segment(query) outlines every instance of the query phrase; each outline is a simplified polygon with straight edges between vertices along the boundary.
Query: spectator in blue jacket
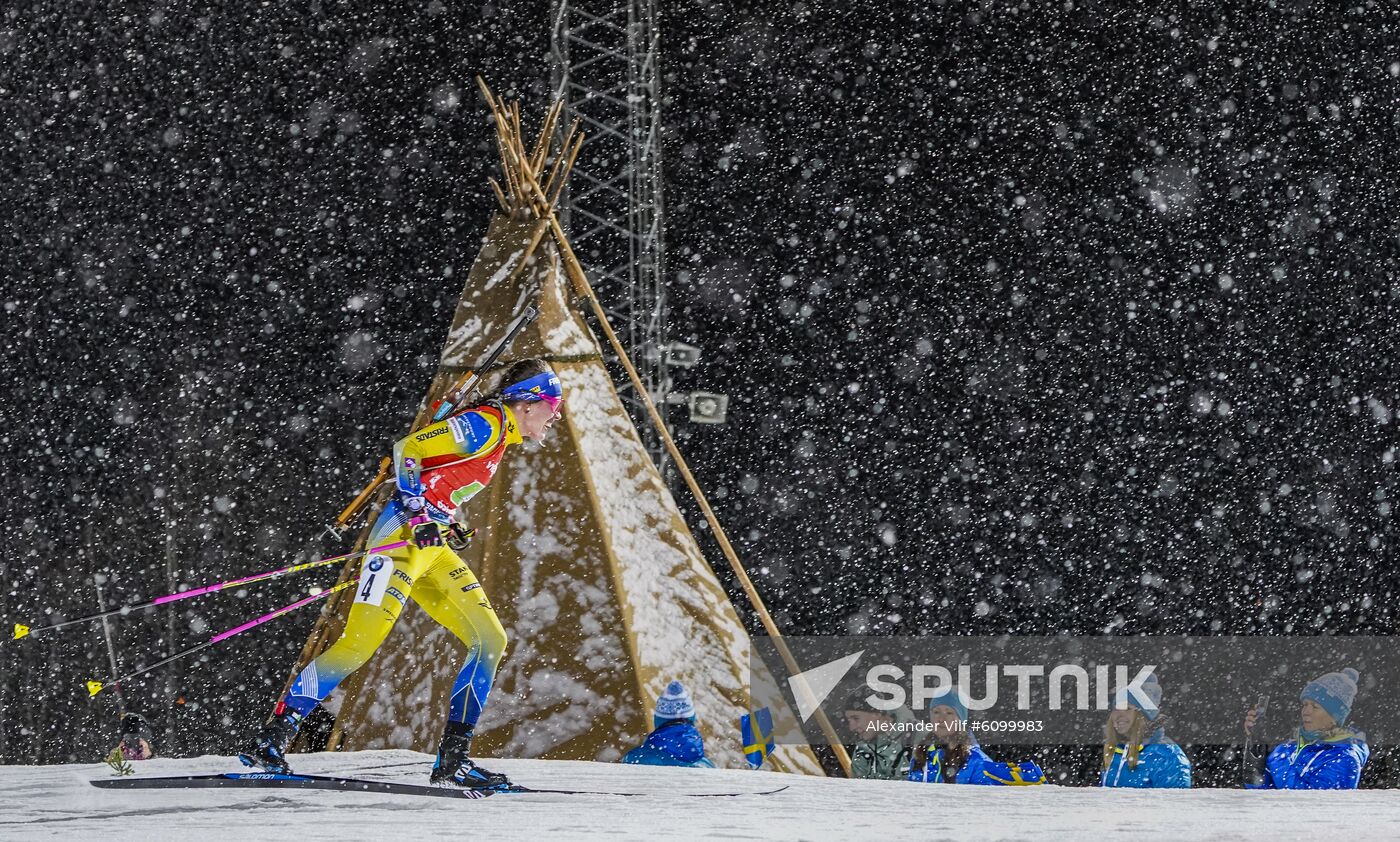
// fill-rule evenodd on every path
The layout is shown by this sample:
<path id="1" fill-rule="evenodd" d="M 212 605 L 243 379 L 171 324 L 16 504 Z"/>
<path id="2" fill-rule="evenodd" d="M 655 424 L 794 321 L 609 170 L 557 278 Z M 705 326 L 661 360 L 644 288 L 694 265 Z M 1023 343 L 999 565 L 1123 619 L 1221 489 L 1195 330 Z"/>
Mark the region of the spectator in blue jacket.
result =
<path id="1" fill-rule="evenodd" d="M 672 680 L 656 703 L 653 719 L 654 730 L 647 736 L 642 745 L 629 752 L 623 759 L 623 763 L 643 765 L 713 768 L 713 763 L 705 757 L 703 739 L 696 726 L 696 713 L 689 693 L 680 681 Z"/>
<path id="2" fill-rule="evenodd" d="M 978 743 L 970 727 L 966 700 L 956 688 L 945 689 L 930 700 L 928 739 L 920 742 L 914 749 L 907 780 L 915 782 L 1008 786 L 1038 785 L 1044 783 L 1044 773 L 1035 762 L 1025 761 L 1014 766 L 992 760 Z"/>
<path id="3" fill-rule="evenodd" d="M 1359 674 L 1355 669 L 1345 668 L 1340 671 L 1324 674 L 1306 685 L 1300 696 L 1300 723 L 1291 740 L 1274 748 L 1264 760 L 1260 784 L 1245 783 L 1247 788 L 1264 789 L 1354 789 L 1358 787 L 1362 771 L 1370 755 L 1364 733 L 1345 726 L 1355 699 Z M 1252 732 L 1259 712 L 1252 708 L 1245 718 L 1245 732 Z"/>
<path id="4" fill-rule="evenodd" d="M 1154 673 L 1141 684 L 1141 694 L 1146 697 L 1146 703 L 1134 693 L 1119 691 L 1116 708 L 1110 712 L 1106 723 L 1103 753 L 1104 770 L 1100 782 L 1103 787 L 1143 788 L 1189 788 L 1191 784 L 1191 764 L 1181 748 L 1165 736 L 1165 719 L 1161 717 L 1162 689 Z"/>

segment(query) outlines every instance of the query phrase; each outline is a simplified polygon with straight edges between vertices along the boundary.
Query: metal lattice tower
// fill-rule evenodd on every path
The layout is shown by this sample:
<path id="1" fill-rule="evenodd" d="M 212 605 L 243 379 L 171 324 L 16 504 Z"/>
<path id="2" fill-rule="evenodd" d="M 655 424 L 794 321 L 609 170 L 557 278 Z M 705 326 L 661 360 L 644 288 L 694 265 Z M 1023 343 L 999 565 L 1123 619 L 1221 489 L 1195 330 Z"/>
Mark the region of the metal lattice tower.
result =
<path id="1" fill-rule="evenodd" d="M 551 46 L 553 94 L 565 102 L 564 126 L 579 118 L 588 137 L 560 208 L 575 248 L 610 319 L 625 333 L 632 360 L 664 420 L 670 383 L 664 351 L 667 342 L 662 182 L 659 55 L 660 32 L 655 0 L 554 0 Z M 658 468 L 667 475 L 667 456 L 628 383 L 619 389 Z"/>

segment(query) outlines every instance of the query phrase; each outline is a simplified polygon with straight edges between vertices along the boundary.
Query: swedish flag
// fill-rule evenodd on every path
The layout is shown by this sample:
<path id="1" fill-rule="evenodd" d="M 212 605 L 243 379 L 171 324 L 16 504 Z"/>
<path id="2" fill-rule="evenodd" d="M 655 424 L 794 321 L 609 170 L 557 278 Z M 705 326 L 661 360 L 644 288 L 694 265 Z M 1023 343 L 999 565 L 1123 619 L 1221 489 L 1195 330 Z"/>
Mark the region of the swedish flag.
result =
<path id="1" fill-rule="evenodd" d="M 759 768 L 774 748 L 773 723 L 771 709 L 764 707 L 740 717 L 741 739 L 745 754 L 750 764 L 755 768 Z"/>

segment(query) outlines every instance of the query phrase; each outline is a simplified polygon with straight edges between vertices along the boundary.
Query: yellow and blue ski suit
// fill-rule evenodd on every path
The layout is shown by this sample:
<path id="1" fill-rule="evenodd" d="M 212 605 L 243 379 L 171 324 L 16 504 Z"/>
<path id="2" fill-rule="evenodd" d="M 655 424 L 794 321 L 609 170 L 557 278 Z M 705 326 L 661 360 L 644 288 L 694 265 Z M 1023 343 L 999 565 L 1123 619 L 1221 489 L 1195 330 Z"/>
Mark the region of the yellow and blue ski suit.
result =
<path id="1" fill-rule="evenodd" d="M 508 446 L 522 441 L 515 418 L 508 407 L 496 403 L 475 408 L 424 429 L 397 442 L 392 457 L 400 495 L 387 506 L 371 532 L 369 547 L 407 540 L 405 547 L 365 556 L 344 631 L 340 639 L 301 671 L 283 704 L 304 717 L 345 678 L 366 662 L 387 636 L 410 598 L 469 647 L 468 657 L 454 684 L 449 709 L 449 722 L 473 727 L 479 718 L 507 643 L 506 633 L 474 573 L 448 546 L 417 547 L 409 520 L 415 516 L 399 501 L 402 496 L 422 496 L 426 503 L 422 513 L 439 524 L 448 524 L 456 507 L 468 501 L 491 481 Z"/>

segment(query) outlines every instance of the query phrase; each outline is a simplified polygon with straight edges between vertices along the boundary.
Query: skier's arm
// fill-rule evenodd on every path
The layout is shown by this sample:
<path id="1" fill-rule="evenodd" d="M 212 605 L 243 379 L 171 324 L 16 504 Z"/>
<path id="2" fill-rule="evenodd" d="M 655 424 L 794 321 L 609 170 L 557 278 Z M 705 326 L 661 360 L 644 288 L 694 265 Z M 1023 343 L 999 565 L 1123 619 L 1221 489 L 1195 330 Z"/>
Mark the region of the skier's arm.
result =
<path id="1" fill-rule="evenodd" d="M 393 463 L 399 492 L 406 497 L 417 497 L 422 495 L 421 471 L 426 460 L 442 457 L 476 458 L 490 452 L 498 444 L 502 434 L 501 423 L 495 418 L 482 412 L 470 411 L 425 428 L 396 442 L 393 451 Z"/>
<path id="2" fill-rule="evenodd" d="M 405 497 L 419 497 L 422 493 L 422 487 L 419 467 L 418 448 L 413 446 L 412 437 L 399 440 L 394 446 L 393 453 L 393 463 L 395 470 L 398 492 Z"/>

